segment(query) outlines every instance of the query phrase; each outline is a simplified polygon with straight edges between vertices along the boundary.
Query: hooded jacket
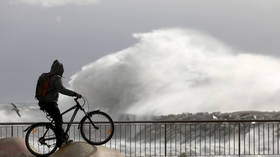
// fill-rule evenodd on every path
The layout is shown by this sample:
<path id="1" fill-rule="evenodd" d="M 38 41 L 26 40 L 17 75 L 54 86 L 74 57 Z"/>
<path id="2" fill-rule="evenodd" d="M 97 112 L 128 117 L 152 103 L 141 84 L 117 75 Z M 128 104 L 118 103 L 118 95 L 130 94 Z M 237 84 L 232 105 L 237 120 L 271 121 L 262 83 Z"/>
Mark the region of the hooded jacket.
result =
<path id="1" fill-rule="evenodd" d="M 61 79 L 64 72 L 63 64 L 61 63 L 57 60 L 55 60 L 52 65 L 49 73 L 46 73 L 47 76 L 50 76 L 50 80 L 48 88 L 46 93 L 47 93 L 45 97 L 44 96 L 44 100 L 40 100 L 40 101 L 47 102 L 57 102 L 59 95 L 59 93 L 70 96 L 75 96 L 77 95 L 75 92 L 65 88 L 62 83 L 62 81 Z"/>

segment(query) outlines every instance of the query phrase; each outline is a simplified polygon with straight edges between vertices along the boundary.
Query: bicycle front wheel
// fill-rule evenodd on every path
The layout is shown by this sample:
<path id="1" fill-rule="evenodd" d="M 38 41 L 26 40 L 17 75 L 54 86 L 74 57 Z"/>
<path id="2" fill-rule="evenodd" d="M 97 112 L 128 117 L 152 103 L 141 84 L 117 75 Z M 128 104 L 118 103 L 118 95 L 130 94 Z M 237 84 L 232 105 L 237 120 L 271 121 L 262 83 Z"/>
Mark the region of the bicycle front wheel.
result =
<path id="1" fill-rule="evenodd" d="M 37 123 L 33 125 L 28 129 L 28 130 L 25 137 L 25 143 L 28 150 L 34 155 L 40 157 L 48 156 L 56 151 L 57 147 L 57 140 L 54 128 L 50 123 Z"/>
<path id="2" fill-rule="evenodd" d="M 89 112 L 86 116 L 84 116 L 80 123 L 80 129 L 82 137 L 90 144 L 95 145 L 100 145 L 104 144 L 109 141 L 112 137 L 114 132 L 114 125 L 113 121 L 110 117 L 110 116 L 103 112 L 99 111 L 91 111 L 93 112 Z M 93 123 L 93 124 L 91 123 L 92 121 Z"/>

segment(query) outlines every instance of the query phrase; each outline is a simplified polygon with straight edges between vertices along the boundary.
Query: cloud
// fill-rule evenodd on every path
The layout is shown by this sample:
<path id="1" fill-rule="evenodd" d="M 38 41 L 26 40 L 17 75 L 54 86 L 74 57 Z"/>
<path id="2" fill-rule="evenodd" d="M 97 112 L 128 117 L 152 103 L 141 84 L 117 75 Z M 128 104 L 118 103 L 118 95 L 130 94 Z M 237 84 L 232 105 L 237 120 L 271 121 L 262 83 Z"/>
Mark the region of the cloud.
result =
<path id="1" fill-rule="evenodd" d="M 87 5 L 94 4 L 98 3 L 99 0 L 14 0 L 10 2 L 17 3 L 18 3 L 18 2 L 27 4 L 32 5 L 38 5 L 42 6 L 47 7 L 62 6 L 70 4 L 77 5 Z"/>
<path id="2" fill-rule="evenodd" d="M 79 91 L 87 97 L 93 108 L 100 108 L 112 114 L 130 113 L 137 114 L 166 114 L 188 112 L 200 112 L 252 110 L 278 110 L 280 99 L 280 75 L 279 71 L 280 67 L 280 59 L 267 56 L 251 54 L 234 50 L 222 42 L 206 34 L 197 31 L 186 29 L 175 28 L 173 29 L 161 29 L 146 33 L 138 33 L 133 35 L 138 41 L 138 43 L 120 51 L 111 54 L 89 64 L 84 66 L 81 71 L 72 76 L 70 83 L 71 88 Z"/>

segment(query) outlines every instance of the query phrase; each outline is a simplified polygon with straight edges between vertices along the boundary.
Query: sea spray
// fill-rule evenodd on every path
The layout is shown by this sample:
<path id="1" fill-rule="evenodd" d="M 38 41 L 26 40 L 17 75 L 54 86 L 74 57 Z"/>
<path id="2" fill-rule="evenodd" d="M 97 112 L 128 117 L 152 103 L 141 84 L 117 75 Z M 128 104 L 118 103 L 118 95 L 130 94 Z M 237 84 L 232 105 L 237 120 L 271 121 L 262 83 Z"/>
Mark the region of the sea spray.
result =
<path id="1" fill-rule="evenodd" d="M 185 112 L 211 112 L 220 111 L 225 112 L 245 110 L 278 110 L 280 99 L 279 91 L 280 87 L 279 81 L 280 77 L 279 71 L 280 67 L 280 60 L 277 58 L 238 51 L 231 48 L 222 42 L 204 33 L 192 30 L 177 28 L 172 29 L 161 29 L 146 33 L 138 33 L 133 35 L 139 42 L 127 48 L 103 57 L 98 60 L 84 66 L 82 70 L 73 75 L 70 82 L 71 88 L 77 90 L 87 97 L 91 105 L 91 109 L 98 108 L 115 115 L 126 113 L 143 115 L 175 114 Z"/>

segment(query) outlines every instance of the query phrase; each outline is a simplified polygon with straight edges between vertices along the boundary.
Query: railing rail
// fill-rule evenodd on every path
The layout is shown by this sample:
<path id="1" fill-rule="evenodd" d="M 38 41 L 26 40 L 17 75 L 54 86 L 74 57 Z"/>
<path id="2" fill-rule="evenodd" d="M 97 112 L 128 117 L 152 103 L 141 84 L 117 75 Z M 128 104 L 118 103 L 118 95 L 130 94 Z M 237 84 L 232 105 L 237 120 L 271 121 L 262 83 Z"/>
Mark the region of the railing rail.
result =
<path id="1" fill-rule="evenodd" d="M 275 122 L 280 122 L 280 120 L 270 119 L 272 120 L 155 120 L 137 121 L 114 121 L 114 123 L 243 123 L 247 122 L 251 123 L 256 122 L 256 123 Z M 0 122 L 0 125 L 28 125 L 36 123 L 40 123 L 38 122 Z M 79 124 L 78 120 L 72 123 L 75 124 Z M 64 124 L 68 124 L 70 122 L 64 122 Z"/>
<path id="2" fill-rule="evenodd" d="M 189 156 L 226 156 L 271 155 L 280 156 L 280 120 L 210 120 L 212 121 L 205 120 L 195 121 L 191 121 L 115 121 L 115 132 L 113 137 L 105 146 L 119 151 L 128 156 Z M 13 136 L 24 137 L 24 133 L 23 130 L 36 122 L 24 122 L 20 123 L 0 123 L 0 138 Z M 69 133 L 70 137 L 77 141 L 83 141 L 80 135 L 78 128 L 79 122 L 74 122 Z M 63 124 L 68 124 L 67 122 Z"/>

